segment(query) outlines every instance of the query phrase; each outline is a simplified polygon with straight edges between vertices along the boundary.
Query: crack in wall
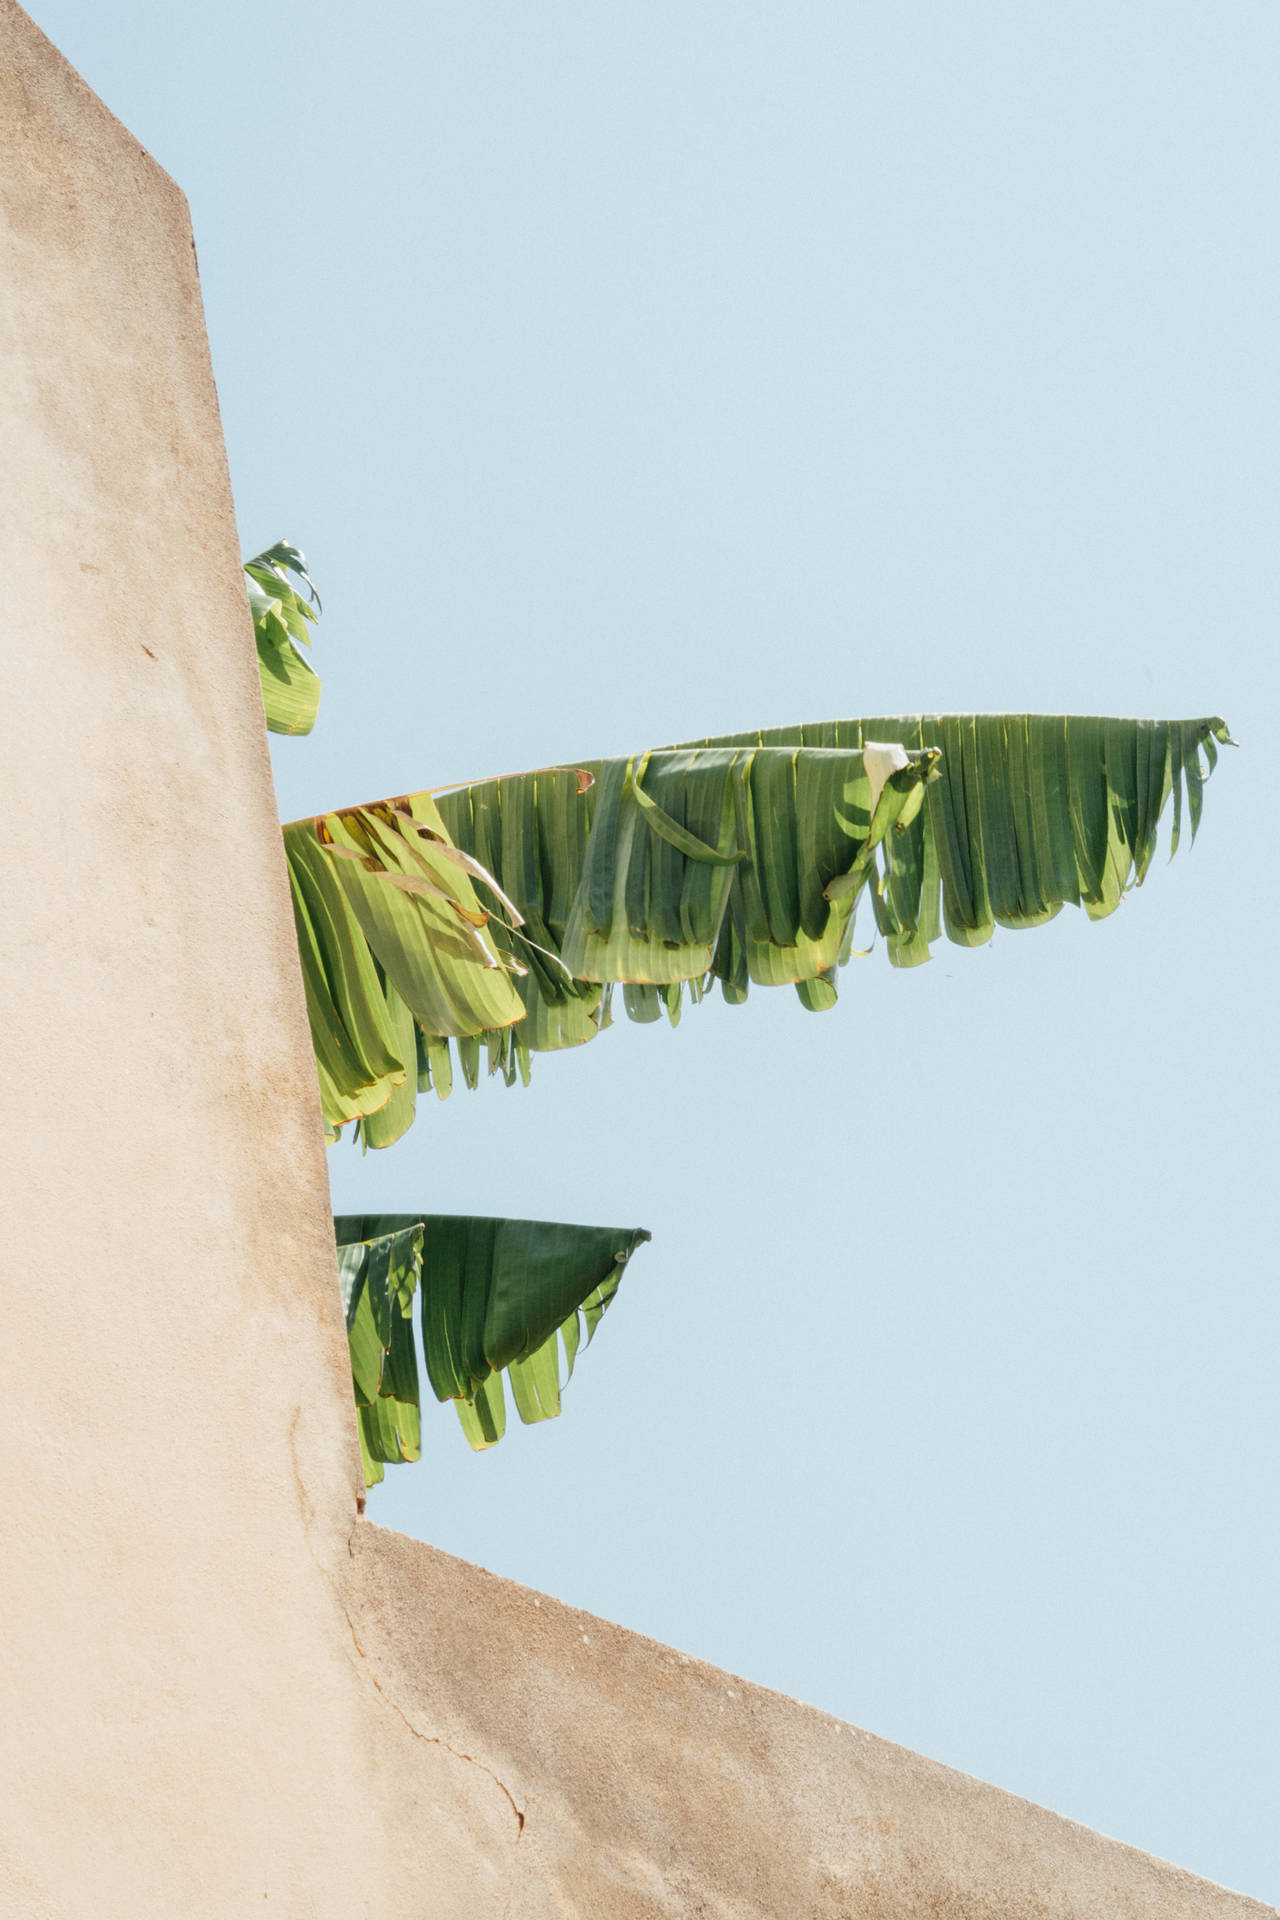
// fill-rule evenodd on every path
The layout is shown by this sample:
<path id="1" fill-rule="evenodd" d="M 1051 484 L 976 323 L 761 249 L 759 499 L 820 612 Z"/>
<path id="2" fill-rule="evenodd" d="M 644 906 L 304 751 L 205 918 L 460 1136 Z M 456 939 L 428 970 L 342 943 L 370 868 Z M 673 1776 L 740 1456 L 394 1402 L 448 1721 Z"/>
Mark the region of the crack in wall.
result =
<path id="1" fill-rule="evenodd" d="M 427 1734 L 417 1727 L 379 1680 L 360 1641 L 349 1610 L 339 1594 L 334 1592 L 346 1620 L 353 1644 L 368 1680 L 388 1706 L 401 1720 L 415 1738 L 441 1748 L 455 1758 L 477 1768 L 493 1781 L 508 1802 L 517 1822 L 516 1846 L 523 1835 L 526 1817 L 507 1785 L 491 1768 L 477 1758 L 458 1750 L 440 1736 Z"/>
<path id="2" fill-rule="evenodd" d="M 360 1671 L 390 1710 L 399 1718 L 414 1738 L 437 1747 L 461 1762 L 476 1768 L 488 1777 L 504 1796 L 516 1820 L 511 1872 L 503 1908 L 503 1920 L 509 1920 L 514 1895 L 518 1863 L 515 1857 L 525 1830 L 526 1816 L 505 1782 L 481 1760 L 456 1748 L 440 1736 L 427 1734 L 415 1724 L 380 1681 L 356 1631 L 354 1620 L 333 1574 L 323 1564 L 311 1540 L 316 1510 L 305 1488 L 297 1452 L 296 1434 L 302 1408 L 296 1407 L 288 1431 L 288 1442 L 304 1540 L 315 1567 L 331 1590 L 346 1623 Z M 348 1558 L 354 1561 L 356 1532 L 360 1525 L 364 1502 L 359 1500 L 347 1534 Z"/>

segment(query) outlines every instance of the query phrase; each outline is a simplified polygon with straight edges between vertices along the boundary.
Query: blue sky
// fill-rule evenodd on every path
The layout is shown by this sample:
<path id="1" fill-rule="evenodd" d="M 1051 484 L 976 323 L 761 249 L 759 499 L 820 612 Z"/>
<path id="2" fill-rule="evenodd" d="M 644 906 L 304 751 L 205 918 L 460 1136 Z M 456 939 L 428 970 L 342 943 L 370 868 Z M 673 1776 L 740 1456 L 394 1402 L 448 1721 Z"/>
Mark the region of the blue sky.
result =
<path id="1" fill-rule="evenodd" d="M 835 1011 L 812 1017 L 786 992 L 687 1012 L 678 1031 L 620 1025 L 583 1053 L 538 1060 L 531 1090 L 459 1092 L 384 1156 L 331 1155 L 335 1207 L 500 1211 L 652 1228 L 558 1421 L 472 1457 L 446 1409 L 430 1420 L 423 1465 L 392 1474 L 374 1517 L 820 1706 L 1257 1896 L 1278 1900 L 1275 854 L 1268 786 L 1276 696 L 1278 15 L 1268 6 L 614 4 L 327 5 L 34 0 L 34 16 L 190 195 L 245 552 L 285 535 L 305 547 L 325 597 L 320 730 L 274 750 L 282 815 L 731 728 L 865 712 L 990 709 L 1227 716 L 1241 745 L 1211 783 L 1201 840 L 1097 927 L 1076 916 L 896 975 L 878 953 L 850 968 Z"/>

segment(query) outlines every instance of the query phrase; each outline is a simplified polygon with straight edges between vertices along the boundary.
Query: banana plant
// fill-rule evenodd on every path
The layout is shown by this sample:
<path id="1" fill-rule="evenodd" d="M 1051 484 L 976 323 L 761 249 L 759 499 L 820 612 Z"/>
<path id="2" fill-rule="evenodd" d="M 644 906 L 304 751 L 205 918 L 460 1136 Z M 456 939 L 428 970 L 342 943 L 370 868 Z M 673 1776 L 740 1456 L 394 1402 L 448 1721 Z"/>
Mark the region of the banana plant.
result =
<path id="1" fill-rule="evenodd" d="M 327 1139 L 350 1127 L 365 1147 L 390 1146 L 413 1122 L 417 1094 L 449 1095 L 457 1072 L 474 1088 L 482 1067 L 527 1084 L 533 1054 L 585 1045 L 611 1025 L 615 988 L 632 1021 L 677 1020 L 716 986 L 736 1006 L 757 986 L 792 985 L 807 1011 L 829 1010 L 867 913 L 893 966 L 921 965 L 941 938 L 968 948 L 989 942 L 995 929 L 1042 926 L 1070 903 L 1099 920 L 1148 877 L 1162 817 L 1171 809 L 1170 854 L 1200 823 L 1205 783 L 1230 735 L 1222 719 L 1138 720 L 1077 716 L 955 714 L 868 717 L 722 736 L 386 800 L 286 824 L 284 836 Z M 274 591 L 273 606 L 256 616 L 267 713 L 293 714 L 281 697 L 279 659 L 264 655 L 263 623 L 274 619 L 294 640 L 313 607 Z M 475 1445 L 498 1437 L 485 1377 L 457 1376 L 464 1428 Z M 283 543 L 247 566 L 265 596 L 290 568 L 314 596 L 300 555 Z M 391 1416 L 362 1394 L 356 1379 L 366 1447 Z M 376 1458 L 408 1457 L 407 1425 L 397 1441 Z"/>

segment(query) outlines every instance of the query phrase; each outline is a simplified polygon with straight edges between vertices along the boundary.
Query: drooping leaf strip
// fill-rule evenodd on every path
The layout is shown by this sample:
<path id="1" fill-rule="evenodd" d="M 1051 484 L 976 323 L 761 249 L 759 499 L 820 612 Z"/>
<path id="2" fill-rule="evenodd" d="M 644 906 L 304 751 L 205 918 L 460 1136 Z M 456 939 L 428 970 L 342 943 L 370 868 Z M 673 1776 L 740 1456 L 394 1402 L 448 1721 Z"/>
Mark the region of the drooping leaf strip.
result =
<path id="1" fill-rule="evenodd" d="M 488 933 L 489 913 L 478 901 L 471 876 L 475 863 L 452 848 L 431 798 L 424 795 L 289 824 L 283 832 L 325 1120 L 332 1136 L 349 1119 L 365 1120 L 369 1145 L 389 1144 L 411 1124 L 417 1085 L 448 1037 L 463 1040 L 508 1026 L 525 1015 L 525 1006 Z"/>
<path id="2" fill-rule="evenodd" d="M 412 1312 L 415 1291 L 420 1301 L 421 1335 L 428 1379 L 439 1401 L 453 1400 L 466 1437 L 476 1450 L 496 1444 L 505 1430 L 504 1371 L 522 1421 L 532 1423 L 556 1416 L 585 1333 L 589 1345 L 601 1317 L 615 1296 L 627 1263 L 649 1232 L 534 1221 L 454 1215 L 376 1214 L 335 1217 L 339 1270 L 367 1485 L 382 1479 L 384 1463 L 417 1460 L 421 1450 L 419 1373 Z"/>
<path id="3" fill-rule="evenodd" d="M 962 946 L 987 942 L 995 926 L 1039 926 L 1070 901 L 1100 919 L 1146 876 L 1169 799 L 1177 848 L 1185 799 L 1193 835 L 1199 821 L 1204 780 L 1228 734 L 1221 719 L 1162 722 L 1052 716 L 951 716 L 835 722 L 697 742 L 635 757 L 537 771 L 454 790 L 433 803 L 425 794 L 285 829 L 296 893 L 307 905 L 300 933 L 327 1122 L 332 1132 L 352 1119 L 366 1145 L 388 1145 L 412 1122 L 414 1091 L 449 1092 L 455 1064 L 474 1087 L 483 1053 L 490 1071 L 527 1079 L 531 1053 L 583 1044 L 610 1023 L 612 987 L 620 983 L 629 1018 L 678 1020 L 685 988 L 696 1002 L 715 980 L 734 1004 L 756 985 L 791 983 L 811 1011 L 835 1004 L 835 971 L 852 955 L 858 903 L 868 897 L 893 965 L 919 965 L 942 934 Z M 429 900 L 435 919 L 401 927 L 396 963 L 374 913 L 392 875 L 421 873 L 421 844 L 404 845 L 423 824 L 492 879 L 484 936 L 516 975 L 487 974 L 504 1001 L 498 1018 L 468 986 L 486 972 L 445 903 Z M 404 991 L 412 953 L 416 975 L 443 970 L 449 992 Z M 450 937 L 448 947 L 428 960 L 412 942 Z M 432 842 L 436 881 L 443 856 Z"/>
<path id="4" fill-rule="evenodd" d="M 309 624 L 315 621 L 322 607 L 299 550 L 281 541 L 244 564 L 257 643 L 260 678 L 269 731 L 284 734 L 307 734 L 315 724 L 322 683 L 297 647 L 311 647 Z M 307 598 L 289 583 L 290 572 L 303 584 Z"/>

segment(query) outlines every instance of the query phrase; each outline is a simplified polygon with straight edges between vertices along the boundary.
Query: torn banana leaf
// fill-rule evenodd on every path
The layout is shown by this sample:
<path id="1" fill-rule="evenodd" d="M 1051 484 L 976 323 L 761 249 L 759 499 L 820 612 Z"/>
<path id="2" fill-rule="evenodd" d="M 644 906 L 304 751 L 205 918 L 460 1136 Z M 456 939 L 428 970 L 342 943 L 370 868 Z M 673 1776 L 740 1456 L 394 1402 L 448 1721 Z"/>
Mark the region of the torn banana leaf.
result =
<path id="1" fill-rule="evenodd" d="M 528 919 L 536 918 L 577 977 L 656 984 L 697 979 L 726 869 L 714 861 L 736 852 L 714 954 L 700 984 L 717 977 L 729 999 L 743 999 L 750 983 L 796 982 L 808 1004 L 828 1004 L 835 995 L 813 987 L 847 959 L 856 897 L 866 892 L 894 965 L 917 965 L 944 931 L 956 944 L 981 945 L 997 924 L 1018 928 L 1043 924 L 1070 901 L 1100 919 L 1149 871 L 1161 815 L 1173 800 L 1172 852 L 1178 845 L 1185 796 L 1193 833 L 1199 821 L 1204 780 L 1229 736 L 1221 719 L 1164 722 L 1047 716 L 877 717 L 708 739 L 633 760 L 588 764 L 595 786 L 579 793 L 582 773 L 568 767 L 461 790 L 441 800 L 441 814 L 461 847 L 483 835 L 489 862 Z M 716 809 L 726 790 L 734 794 L 735 822 Z M 507 864 L 508 844 L 522 848 L 524 857 Z M 656 806 L 637 807 L 638 786 Z"/>
<path id="2" fill-rule="evenodd" d="M 420 1391 L 411 1305 L 418 1292 L 426 1372 L 437 1399 L 454 1401 L 466 1438 L 478 1449 L 497 1443 L 505 1429 L 504 1371 L 522 1421 L 531 1423 L 556 1416 L 585 1333 L 588 1345 L 635 1249 L 651 1237 L 646 1231 L 455 1215 L 378 1214 L 335 1217 L 340 1279 L 367 1484 L 383 1478 L 383 1463 L 417 1459 L 420 1452 Z"/>
<path id="3" fill-rule="evenodd" d="M 1206 778 L 1229 735 L 1221 719 L 1164 722 L 1052 716 L 950 715 L 844 721 L 714 739 L 618 759 L 547 769 L 454 790 L 435 803 L 425 794 L 328 818 L 318 829 L 330 885 L 322 890 L 312 846 L 290 861 L 313 924 L 300 930 L 326 1115 L 333 1131 L 350 1119 L 366 1145 L 388 1144 L 410 1124 L 417 1092 L 448 1093 L 457 1072 L 473 1087 L 483 1069 L 527 1080 L 531 1054 L 583 1044 L 610 1023 L 610 991 L 619 983 L 632 1020 L 679 1019 L 685 993 L 696 1002 L 715 981 L 735 1004 L 755 985 L 793 984 L 805 1008 L 819 1012 L 836 1002 L 836 973 L 853 954 L 859 907 L 867 901 L 893 965 L 919 965 L 940 936 L 970 947 L 988 941 L 996 924 L 1018 929 L 1043 924 L 1071 902 L 1100 919 L 1148 874 L 1161 817 L 1172 803 L 1174 851 L 1185 810 L 1195 834 Z M 484 957 L 427 884 L 433 918 L 400 927 L 395 944 L 374 917 L 389 888 L 441 882 L 444 862 L 465 858 L 485 900 L 483 939 L 506 968 L 500 1019 L 467 986 L 481 975 Z M 359 958 L 327 959 L 341 905 L 365 938 L 382 1004 L 377 1005 Z M 427 988 L 438 959 L 413 941 L 446 946 L 449 994 Z"/>
<path id="4" fill-rule="evenodd" d="M 312 730 L 318 710 L 322 683 L 298 647 L 312 645 L 308 626 L 318 618 L 321 603 L 306 569 L 305 559 L 297 549 L 281 541 L 244 564 L 257 644 L 260 680 L 269 731 L 282 734 L 306 734 Z M 304 585 L 306 598 L 289 583 L 290 572 Z"/>

